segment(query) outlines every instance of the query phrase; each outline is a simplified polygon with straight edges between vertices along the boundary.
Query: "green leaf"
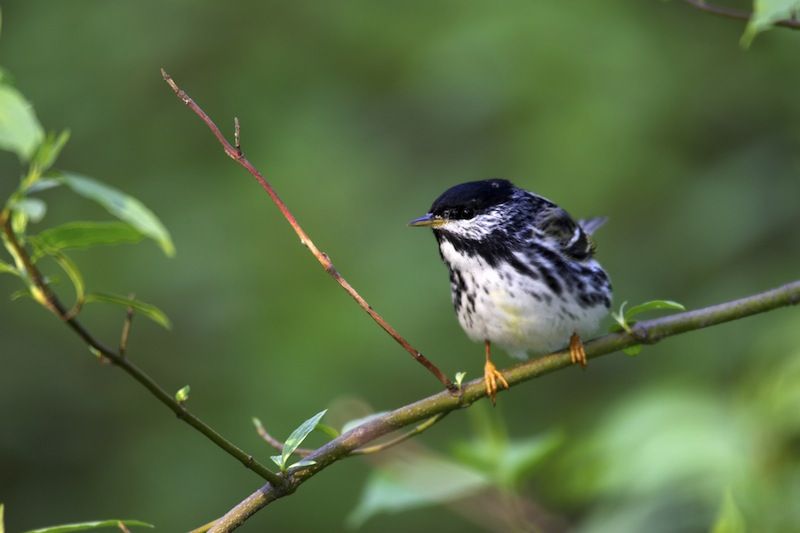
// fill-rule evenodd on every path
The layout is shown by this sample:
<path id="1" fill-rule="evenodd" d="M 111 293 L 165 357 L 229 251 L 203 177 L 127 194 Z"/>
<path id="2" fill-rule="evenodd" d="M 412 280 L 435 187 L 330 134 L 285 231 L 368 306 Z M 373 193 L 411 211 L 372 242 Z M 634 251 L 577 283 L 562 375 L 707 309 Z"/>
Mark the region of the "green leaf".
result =
<path id="1" fill-rule="evenodd" d="M 39 145 L 32 159 L 32 164 L 37 170 L 40 173 L 45 171 L 53 165 L 70 136 L 69 130 L 65 130 L 57 135 L 53 132 L 48 133 L 44 139 Z"/>
<path id="2" fill-rule="evenodd" d="M 170 321 L 166 314 L 155 306 L 151 304 L 135 299 L 108 293 L 102 293 L 94 292 L 85 296 L 85 303 L 102 302 L 114 304 L 126 307 L 130 307 L 141 313 L 166 329 L 170 329 L 171 325 Z"/>
<path id="3" fill-rule="evenodd" d="M 11 204 L 11 209 L 17 212 L 22 213 L 31 221 L 35 223 L 40 221 L 46 215 L 46 205 L 44 201 L 38 198 L 25 197 L 16 201 Z"/>
<path id="4" fill-rule="evenodd" d="M 24 191 L 25 194 L 30 194 L 42 191 L 56 187 L 61 185 L 63 183 L 59 180 L 54 178 L 47 177 L 49 178 L 40 178 L 25 188 Z"/>
<path id="5" fill-rule="evenodd" d="M 742 34 L 741 43 L 744 47 L 749 47 L 758 34 L 771 28 L 773 24 L 781 20 L 790 18 L 800 12 L 800 0 L 754 0 L 754 10 L 743 35 Z"/>
<path id="6" fill-rule="evenodd" d="M 138 200 L 114 188 L 89 178 L 75 174 L 63 173 L 60 178 L 63 182 L 75 192 L 80 195 L 97 202 L 119 219 L 129 224 L 144 235 L 153 239 L 159 244 L 166 255 L 173 256 L 175 252 L 174 246 L 168 231 L 154 213 L 145 206 Z"/>
<path id="7" fill-rule="evenodd" d="M 191 388 L 188 384 L 180 389 L 175 393 L 175 400 L 179 403 L 183 403 L 188 401 Z"/>
<path id="8" fill-rule="evenodd" d="M 710 533 L 746 533 L 747 530 L 744 518 L 734 498 L 731 489 L 726 489 L 722 503 L 715 522 Z"/>
<path id="9" fill-rule="evenodd" d="M 154 528 L 152 524 L 136 520 L 119 520 L 115 519 L 111 520 L 97 521 L 69 524 L 47 527 L 34 530 L 30 530 L 24 533 L 66 533 L 99 529 L 104 528 L 118 528 L 118 524 L 121 523 L 128 527 L 141 527 Z"/>
<path id="10" fill-rule="evenodd" d="M 7 85 L 0 85 L 0 149 L 15 152 L 24 161 L 28 161 L 41 141 L 44 135 L 43 129 L 35 115 L 31 106 L 17 90 Z"/>
<path id="11" fill-rule="evenodd" d="M 132 226 L 123 222 L 101 222 L 79 221 L 65 224 L 43 231 L 37 235 L 29 237 L 34 244 L 45 252 L 58 251 L 68 249 L 84 249 L 100 245 L 107 245 L 139 242 L 144 236 Z"/>
<path id="12" fill-rule="evenodd" d="M 340 436 L 340 432 L 336 429 L 326 424 L 322 423 L 318 423 L 315 429 L 333 439 L 334 439 Z"/>
<path id="13" fill-rule="evenodd" d="M 0 261 L 0 274 L 5 273 L 11 274 L 16 276 L 21 277 L 20 272 L 13 266 L 5 262 Z"/>
<path id="14" fill-rule="evenodd" d="M 462 386 L 463 380 L 466 375 L 466 372 L 462 371 L 455 373 L 455 382 L 456 386 L 460 389 Z"/>
<path id="15" fill-rule="evenodd" d="M 282 449 L 281 458 L 282 465 L 286 465 L 289 458 L 305 439 L 314 429 L 322 418 L 327 413 L 327 408 L 302 423 L 299 427 L 294 430 L 286 440 Z"/>
<path id="16" fill-rule="evenodd" d="M 625 322 L 630 323 L 631 319 L 637 315 L 648 311 L 657 310 L 670 310 L 685 311 L 685 307 L 680 303 L 668 300 L 653 300 L 631 307 L 624 314 Z"/>
<path id="17" fill-rule="evenodd" d="M 275 456 L 270 456 L 270 459 L 283 471 L 285 470 L 285 466 L 281 455 L 273 455 Z"/>
<path id="18" fill-rule="evenodd" d="M 395 513 L 411 509 L 442 504 L 471 496 L 490 485 L 490 479 L 482 473 L 449 460 L 426 454 L 403 460 L 397 459 L 389 461 L 371 474 L 357 506 L 346 519 L 349 527 L 358 527 L 377 514 L 389 512 Z"/>
<path id="19" fill-rule="evenodd" d="M 623 349 L 623 351 L 626 355 L 633 356 L 637 356 L 642 350 L 642 345 L 640 344 L 636 344 Z"/>
<path id="20" fill-rule="evenodd" d="M 313 460 L 307 459 L 303 459 L 289 466 L 288 469 L 297 469 L 304 468 L 317 464 L 317 462 Z"/>
<path id="21" fill-rule="evenodd" d="M 85 285 L 81 274 L 76 264 L 64 254 L 60 253 L 54 253 L 53 258 L 66 273 L 73 285 L 76 295 L 76 309 L 79 309 L 85 301 Z"/>

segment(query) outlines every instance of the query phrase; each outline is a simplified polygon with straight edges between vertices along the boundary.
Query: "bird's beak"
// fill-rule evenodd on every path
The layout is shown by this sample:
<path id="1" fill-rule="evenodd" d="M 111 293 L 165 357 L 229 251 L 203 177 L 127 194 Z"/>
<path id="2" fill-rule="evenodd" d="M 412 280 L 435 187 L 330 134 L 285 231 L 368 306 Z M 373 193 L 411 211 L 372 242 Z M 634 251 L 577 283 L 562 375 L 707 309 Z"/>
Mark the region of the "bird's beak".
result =
<path id="1" fill-rule="evenodd" d="M 447 221 L 440 217 L 436 217 L 429 213 L 428 214 L 410 221 L 407 225 L 414 227 L 430 227 L 435 228 L 443 225 Z"/>

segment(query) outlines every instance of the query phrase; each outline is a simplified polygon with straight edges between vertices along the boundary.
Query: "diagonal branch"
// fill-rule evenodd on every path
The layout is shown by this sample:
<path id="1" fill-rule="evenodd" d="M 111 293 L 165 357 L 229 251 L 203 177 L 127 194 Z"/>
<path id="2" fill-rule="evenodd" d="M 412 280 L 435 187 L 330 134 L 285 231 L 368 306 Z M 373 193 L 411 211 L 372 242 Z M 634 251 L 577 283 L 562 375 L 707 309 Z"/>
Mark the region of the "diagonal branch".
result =
<path id="1" fill-rule="evenodd" d="M 219 447 L 242 463 L 246 467 L 276 486 L 282 485 L 282 478 L 268 469 L 248 454 L 239 448 L 186 409 L 184 405 L 176 400 L 147 374 L 126 357 L 125 352 L 130 325 L 131 315 L 129 310 L 125 323 L 119 351 L 114 351 L 98 340 L 69 312 L 46 283 L 39 269 L 35 266 L 27 252 L 18 240 L 12 228 L 8 211 L 3 211 L 0 215 L 0 222 L 4 239 L 10 246 L 15 256 L 22 264 L 32 286 L 32 292 L 36 300 L 52 312 L 77 334 L 92 350 L 101 355 L 113 364 L 121 368 L 185 422 L 201 433 Z"/>
<path id="2" fill-rule="evenodd" d="M 748 21 L 752 18 L 752 13 L 747 11 L 737 9 L 724 6 L 720 6 L 701 0 L 684 0 L 685 3 L 699 10 L 726 18 L 740 20 Z M 800 29 L 800 20 L 793 19 L 776 20 L 772 25 L 796 29 Z"/>
<path id="3" fill-rule="evenodd" d="M 222 146 L 226 154 L 247 170 L 267 193 L 300 239 L 301 243 L 310 251 L 324 269 L 357 303 L 366 313 L 417 361 L 424 366 L 451 392 L 455 392 L 456 388 L 446 375 L 403 337 L 380 315 L 365 300 L 338 272 L 327 254 L 319 250 L 271 185 L 244 155 L 240 146 L 240 136 L 239 121 L 235 118 L 235 146 L 231 145 L 213 121 L 175 81 L 161 68 L 161 75 L 180 100 L 192 110 L 206 125 Z"/>
<path id="4" fill-rule="evenodd" d="M 443 391 L 370 420 L 331 441 L 307 455 L 306 459 L 316 461 L 312 466 L 287 473 L 283 486 L 266 484 L 237 505 L 208 530 L 213 533 L 229 532 L 237 528 L 256 512 L 273 501 L 292 493 L 303 483 L 330 465 L 353 454 L 370 442 L 399 429 L 467 406 L 487 395 L 481 378 L 464 385 L 460 398 Z M 632 333 L 623 332 L 611 334 L 593 340 L 585 344 L 586 356 L 593 359 L 639 343 L 653 344 L 668 337 L 742 318 L 782 307 L 800 303 L 800 280 L 780 287 L 740 299 L 704 308 L 637 323 L 632 328 Z M 568 351 L 561 351 L 517 365 L 503 372 L 509 384 L 513 386 L 551 372 L 571 366 L 571 359 Z"/>

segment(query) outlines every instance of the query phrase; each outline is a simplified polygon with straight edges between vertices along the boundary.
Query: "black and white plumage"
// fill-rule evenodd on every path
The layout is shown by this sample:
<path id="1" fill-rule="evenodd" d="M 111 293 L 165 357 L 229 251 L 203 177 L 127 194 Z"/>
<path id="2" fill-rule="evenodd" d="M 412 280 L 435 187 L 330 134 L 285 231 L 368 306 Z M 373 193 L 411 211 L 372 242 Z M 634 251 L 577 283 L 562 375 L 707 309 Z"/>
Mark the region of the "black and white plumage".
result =
<path id="1" fill-rule="evenodd" d="M 415 226 L 432 227 L 443 260 L 449 269 L 453 304 L 460 324 L 471 339 L 486 342 L 489 366 L 489 343 L 497 344 L 516 357 L 550 352 L 565 347 L 573 335 L 586 336 L 594 332 L 611 306 L 611 285 L 607 275 L 595 259 L 591 235 L 605 220 L 600 218 L 575 222 L 567 212 L 545 198 L 516 187 L 508 180 L 493 179 L 460 184 L 449 189 L 436 199 L 426 215 L 410 223 Z"/>

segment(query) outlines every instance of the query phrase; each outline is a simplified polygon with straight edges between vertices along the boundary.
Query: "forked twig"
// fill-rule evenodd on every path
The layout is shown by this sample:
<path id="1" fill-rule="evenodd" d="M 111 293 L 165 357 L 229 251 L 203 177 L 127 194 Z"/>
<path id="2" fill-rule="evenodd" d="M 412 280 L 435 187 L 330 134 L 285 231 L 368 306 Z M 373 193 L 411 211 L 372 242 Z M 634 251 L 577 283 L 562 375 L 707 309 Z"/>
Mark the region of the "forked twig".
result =
<path id="1" fill-rule="evenodd" d="M 162 67 L 161 75 L 180 100 L 192 110 L 206 125 L 222 146 L 226 154 L 247 170 L 270 197 L 300 239 L 301 243 L 310 251 L 324 269 L 357 303 L 369 316 L 416 360 L 432 373 L 451 392 L 456 393 L 457 389 L 447 376 L 418 350 L 416 349 L 404 338 L 381 316 L 367 302 L 342 276 L 335 268 L 329 256 L 320 250 L 316 246 L 272 186 L 245 156 L 241 150 L 239 121 L 235 118 L 235 146 L 228 141 L 213 121 L 185 91 L 181 89 L 167 72 Z"/>

